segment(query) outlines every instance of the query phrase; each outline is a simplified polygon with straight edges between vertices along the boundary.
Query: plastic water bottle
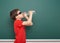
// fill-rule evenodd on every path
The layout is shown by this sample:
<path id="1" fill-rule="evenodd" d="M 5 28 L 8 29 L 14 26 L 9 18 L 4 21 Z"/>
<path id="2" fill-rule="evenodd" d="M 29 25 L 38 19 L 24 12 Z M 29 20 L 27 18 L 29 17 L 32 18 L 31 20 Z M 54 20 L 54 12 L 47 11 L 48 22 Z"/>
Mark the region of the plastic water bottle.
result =
<path id="1" fill-rule="evenodd" d="M 32 10 L 32 13 L 35 14 L 36 14 L 36 11 Z M 26 14 L 29 15 L 29 13 Z"/>

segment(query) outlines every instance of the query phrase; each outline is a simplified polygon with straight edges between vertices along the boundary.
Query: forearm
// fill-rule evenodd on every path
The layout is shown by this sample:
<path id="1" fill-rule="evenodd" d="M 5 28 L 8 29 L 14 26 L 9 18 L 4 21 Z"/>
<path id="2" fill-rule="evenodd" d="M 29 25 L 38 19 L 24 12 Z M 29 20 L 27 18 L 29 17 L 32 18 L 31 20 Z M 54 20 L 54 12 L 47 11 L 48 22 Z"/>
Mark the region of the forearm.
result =
<path id="1" fill-rule="evenodd" d="M 28 16 L 26 12 L 25 11 L 24 16 L 27 20 L 27 21 L 32 22 L 32 17 L 33 13 L 29 13 L 28 11 L 29 17 Z"/>
<path id="2" fill-rule="evenodd" d="M 28 20 L 29 18 L 26 14 L 25 18 Z"/>
<path id="3" fill-rule="evenodd" d="M 29 17 L 25 15 L 27 15 L 28 14 L 24 13 L 25 18 L 27 18 L 27 21 L 23 22 L 23 25 L 30 26 L 34 25 L 33 24 L 32 22 L 32 18 L 33 14 L 31 10 L 29 13 Z"/>
<path id="4" fill-rule="evenodd" d="M 31 22 L 32 22 L 32 14 L 29 14 L 29 16 L 28 21 Z"/>

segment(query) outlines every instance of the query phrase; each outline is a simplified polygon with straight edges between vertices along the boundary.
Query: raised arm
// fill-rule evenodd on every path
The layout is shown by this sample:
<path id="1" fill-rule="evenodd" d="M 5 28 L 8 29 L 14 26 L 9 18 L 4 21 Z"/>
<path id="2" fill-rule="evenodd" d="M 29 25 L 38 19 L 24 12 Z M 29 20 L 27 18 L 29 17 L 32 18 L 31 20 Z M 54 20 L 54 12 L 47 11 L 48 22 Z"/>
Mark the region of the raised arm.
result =
<path id="1" fill-rule="evenodd" d="M 26 26 L 30 26 L 34 24 L 32 23 L 32 16 L 33 16 L 33 12 L 32 11 L 27 12 L 29 13 L 29 17 L 28 17 L 25 15 L 26 18 L 27 18 L 27 21 L 25 21 L 22 24 Z M 26 14 L 26 13 L 25 13 Z"/>

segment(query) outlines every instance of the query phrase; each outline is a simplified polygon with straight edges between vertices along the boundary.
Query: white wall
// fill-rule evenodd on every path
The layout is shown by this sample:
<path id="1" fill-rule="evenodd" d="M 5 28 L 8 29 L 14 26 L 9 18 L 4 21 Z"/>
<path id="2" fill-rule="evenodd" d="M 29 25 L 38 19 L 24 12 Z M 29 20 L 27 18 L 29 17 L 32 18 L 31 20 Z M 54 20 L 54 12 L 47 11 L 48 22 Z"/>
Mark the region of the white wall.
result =
<path id="1" fill-rule="evenodd" d="M 26 43 L 60 43 L 60 39 L 28 39 L 27 38 Z M 0 39 L 0 43 L 13 43 L 14 41 L 14 39 Z"/>

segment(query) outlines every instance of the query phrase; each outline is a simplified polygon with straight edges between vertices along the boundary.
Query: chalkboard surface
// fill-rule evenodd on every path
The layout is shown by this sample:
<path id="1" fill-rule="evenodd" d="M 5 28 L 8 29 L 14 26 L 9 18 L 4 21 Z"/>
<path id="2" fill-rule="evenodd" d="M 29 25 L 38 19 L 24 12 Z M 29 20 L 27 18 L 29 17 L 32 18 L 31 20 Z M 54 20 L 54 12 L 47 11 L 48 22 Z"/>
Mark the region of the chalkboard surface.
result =
<path id="1" fill-rule="evenodd" d="M 26 12 L 32 9 L 36 11 L 36 14 L 33 15 L 33 21 L 34 25 L 29 27 L 26 27 L 26 35 L 27 39 L 60 39 L 60 0 L 0 0 L 0 39 L 14 39 L 15 38 L 14 35 L 15 37 L 14 33 L 13 22 L 10 18 L 9 14 L 11 10 L 17 8 L 21 10 L 22 12 L 26 11 Z"/>

